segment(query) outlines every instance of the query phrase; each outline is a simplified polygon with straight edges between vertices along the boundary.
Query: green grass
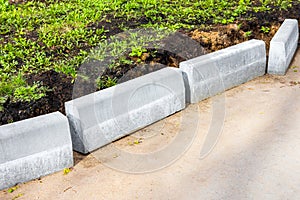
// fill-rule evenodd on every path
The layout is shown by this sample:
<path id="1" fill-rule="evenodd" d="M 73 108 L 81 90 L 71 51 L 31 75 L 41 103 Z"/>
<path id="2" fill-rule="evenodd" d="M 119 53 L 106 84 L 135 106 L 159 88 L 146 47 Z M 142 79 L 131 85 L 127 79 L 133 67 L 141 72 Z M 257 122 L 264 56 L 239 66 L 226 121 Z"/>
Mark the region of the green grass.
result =
<path id="1" fill-rule="evenodd" d="M 156 27 L 154 28 L 166 27 L 171 30 L 182 28 L 192 29 L 200 26 L 206 23 L 220 23 L 225 24 L 233 22 L 239 17 L 243 16 L 247 10 L 252 10 L 258 12 L 271 10 L 271 6 L 276 6 L 280 9 L 288 9 L 291 5 L 292 0 L 261 0 L 261 6 L 253 6 L 252 1 L 248 0 L 231 1 L 225 0 L 188 0 L 184 1 L 178 0 L 133 0 L 129 1 L 121 0 L 73 0 L 57 1 L 53 0 L 47 1 L 47 4 L 35 1 L 28 1 L 23 4 L 12 5 L 6 0 L 0 0 L 0 105 L 9 98 L 13 101 L 31 101 L 43 97 L 50 88 L 45 88 L 39 83 L 28 84 L 25 79 L 25 75 L 30 74 L 38 73 L 52 69 L 58 72 L 62 72 L 75 79 L 77 75 L 77 69 L 88 54 L 89 49 L 96 46 L 100 42 L 106 39 L 105 34 L 109 31 L 101 27 L 95 29 L 89 28 L 89 25 L 105 20 L 107 15 L 111 15 L 128 20 L 144 17 L 148 18 L 150 22 L 142 26 L 147 27 Z M 130 52 L 133 54 L 140 54 L 143 50 L 138 46 Z M 107 83 L 99 82 L 100 85 L 114 85 L 116 80 L 110 79 Z M 127 27 L 120 24 L 123 29 L 127 29 Z M 262 32 L 267 30 L 262 27 Z"/>

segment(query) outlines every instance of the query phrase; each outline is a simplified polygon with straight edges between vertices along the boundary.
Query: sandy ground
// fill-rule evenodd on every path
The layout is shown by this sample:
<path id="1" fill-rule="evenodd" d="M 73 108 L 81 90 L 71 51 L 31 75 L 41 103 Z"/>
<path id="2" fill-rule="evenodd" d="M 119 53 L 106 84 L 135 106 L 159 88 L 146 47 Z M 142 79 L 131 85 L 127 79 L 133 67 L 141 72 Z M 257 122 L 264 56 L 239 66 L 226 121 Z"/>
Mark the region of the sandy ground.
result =
<path id="1" fill-rule="evenodd" d="M 297 54 L 286 76 L 274 76 L 266 75 L 230 90 L 219 96 L 206 100 L 194 105 L 189 105 L 185 111 L 177 113 L 134 134 L 118 141 L 87 156 L 81 156 L 75 153 L 76 163 L 72 171 L 66 175 L 60 172 L 24 184 L 20 184 L 14 192 L 0 191 L 0 199 L 54 199 L 273 199 L 298 199 L 300 195 L 300 111 L 300 49 Z M 215 138 L 214 129 L 218 132 L 218 141 L 211 152 L 203 159 L 200 155 L 210 137 Z M 171 158 L 168 162 L 162 163 L 163 158 Z M 146 157 L 152 153 L 155 157 Z"/>

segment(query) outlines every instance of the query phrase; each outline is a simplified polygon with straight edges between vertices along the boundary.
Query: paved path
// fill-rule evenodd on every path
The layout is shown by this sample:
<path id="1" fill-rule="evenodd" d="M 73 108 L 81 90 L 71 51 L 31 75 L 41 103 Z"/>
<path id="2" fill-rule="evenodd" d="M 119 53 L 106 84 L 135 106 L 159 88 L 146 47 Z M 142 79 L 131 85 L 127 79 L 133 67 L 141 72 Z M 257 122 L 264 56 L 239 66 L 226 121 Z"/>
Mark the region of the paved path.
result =
<path id="1" fill-rule="evenodd" d="M 186 113 L 192 113 L 198 106 L 199 112 L 199 122 L 196 136 L 190 148 L 175 162 L 171 165 L 155 172 L 143 174 L 131 174 L 113 170 L 105 166 L 92 155 L 82 158 L 70 173 L 66 175 L 61 172 L 25 184 L 21 184 L 17 190 L 12 193 L 0 191 L 0 199 L 11 199 L 16 196 L 20 195 L 19 199 L 160 199 L 281 199 L 298 199 L 300 194 L 300 85 L 300 49 L 292 65 L 299 68 L 289 69 L 287 76 L 263 76 L 231 90 L 225 92 L 225 115 L 222 132 L 218 142 L 212 152 L 205 159 L 200 159 L 200 151 L 212 120 L 213 98 L 188 107 Z M 122 148 L 129 152 L 145 153 L 150 150 L 154 150 L 173 140 L 183 115 L 178 113 L 133 135 L 122 139 L 113 144 L 117 147 Z M 135 137 L 144 138 L 140 144 L 134 144 Z M 143 136 L 153 134 L 157 135 L 148 138 Z M 191 125 L 195 121 L 190 121 Z"/>

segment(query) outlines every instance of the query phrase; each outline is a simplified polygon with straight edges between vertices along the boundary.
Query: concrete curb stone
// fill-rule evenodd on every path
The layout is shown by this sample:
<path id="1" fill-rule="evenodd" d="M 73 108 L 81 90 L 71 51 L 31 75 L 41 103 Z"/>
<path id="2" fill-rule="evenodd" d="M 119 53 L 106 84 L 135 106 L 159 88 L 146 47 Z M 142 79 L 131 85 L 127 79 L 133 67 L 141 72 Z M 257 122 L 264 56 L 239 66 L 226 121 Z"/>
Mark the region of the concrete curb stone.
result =
<path id="1" fill-rule="evenodd" d="M 72 146 L 68 122 L 67 118 L 59 112 L 52 113 L 24 120 L 10 124 L 0 126 L 0 189 L 8 188 L 18 183 L 24 182 L 50 174 L 68 167 L 73 166 L 73 157 Z"/>
<path id="2" fill-rule="evenodd" d="M 272 39 L 270 43 L 269 57 L 268 62 L 268 73 L 271 74 L 280 75 L 284 75 L 286 72 L 295 53 L 298 45 L 299 34 L 298 21 L 295 19 L 286 19 L 281 26 Z"/>
<path id="3" fill-rule="evenodd" d="M 168 67 L 117 85 L 76 99 L 65 103 L 66 112 L 71 128 L 71 132 L 74 150 L 78 151 L 82 153 L 87 153 L 108 144 L 117 139 L 153 123 L 185 108 L 185 89 L 181 70 Z"/>
<path id="4" fill-rule="evenodd" d="M 254 78 L 265 74 L 266 66 L 266 56 L 265 43 L 260 40 L 251 40 L 227 48 L 186 61 L 180 63 L 180 68 L 186 75 L 187 85 L 189 85 L 189 92 L 188 90 L 189 97 L 187 97 L 189 103 L 196 103 L 202 100 L 215 95 L 233 87 L 237 86 Z"/>

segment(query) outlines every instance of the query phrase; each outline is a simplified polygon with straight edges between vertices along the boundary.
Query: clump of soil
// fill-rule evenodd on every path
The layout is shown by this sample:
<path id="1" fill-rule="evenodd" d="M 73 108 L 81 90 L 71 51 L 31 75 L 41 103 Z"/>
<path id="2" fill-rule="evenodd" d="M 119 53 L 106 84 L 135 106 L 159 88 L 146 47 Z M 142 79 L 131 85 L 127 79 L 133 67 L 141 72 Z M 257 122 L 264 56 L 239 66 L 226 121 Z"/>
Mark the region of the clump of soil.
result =
<path id="1" fill-rule="evenodd" d="M 246 22 L 241 22 L 243 23 L 237 24 L 222 25 L 215 27 L 210 28 L 212 29 L 206 30 L 201 30 L 197 29 L 192 31 L 188 33 L 189 36 L 197 41 L 205 48 L 206 52 L 213 52 L 234 45 L 241 43 L 250 39 L 258 39 L 266 41 L 267 50 L 269 49 L 269 45 L 272 38 L 274 36 L 280 25 L 277 22 L 270 26 L 270 30 L 266 33 L 262 32 L 258 27 L 260 26 L 257 24 L 250 24 Z"/>

